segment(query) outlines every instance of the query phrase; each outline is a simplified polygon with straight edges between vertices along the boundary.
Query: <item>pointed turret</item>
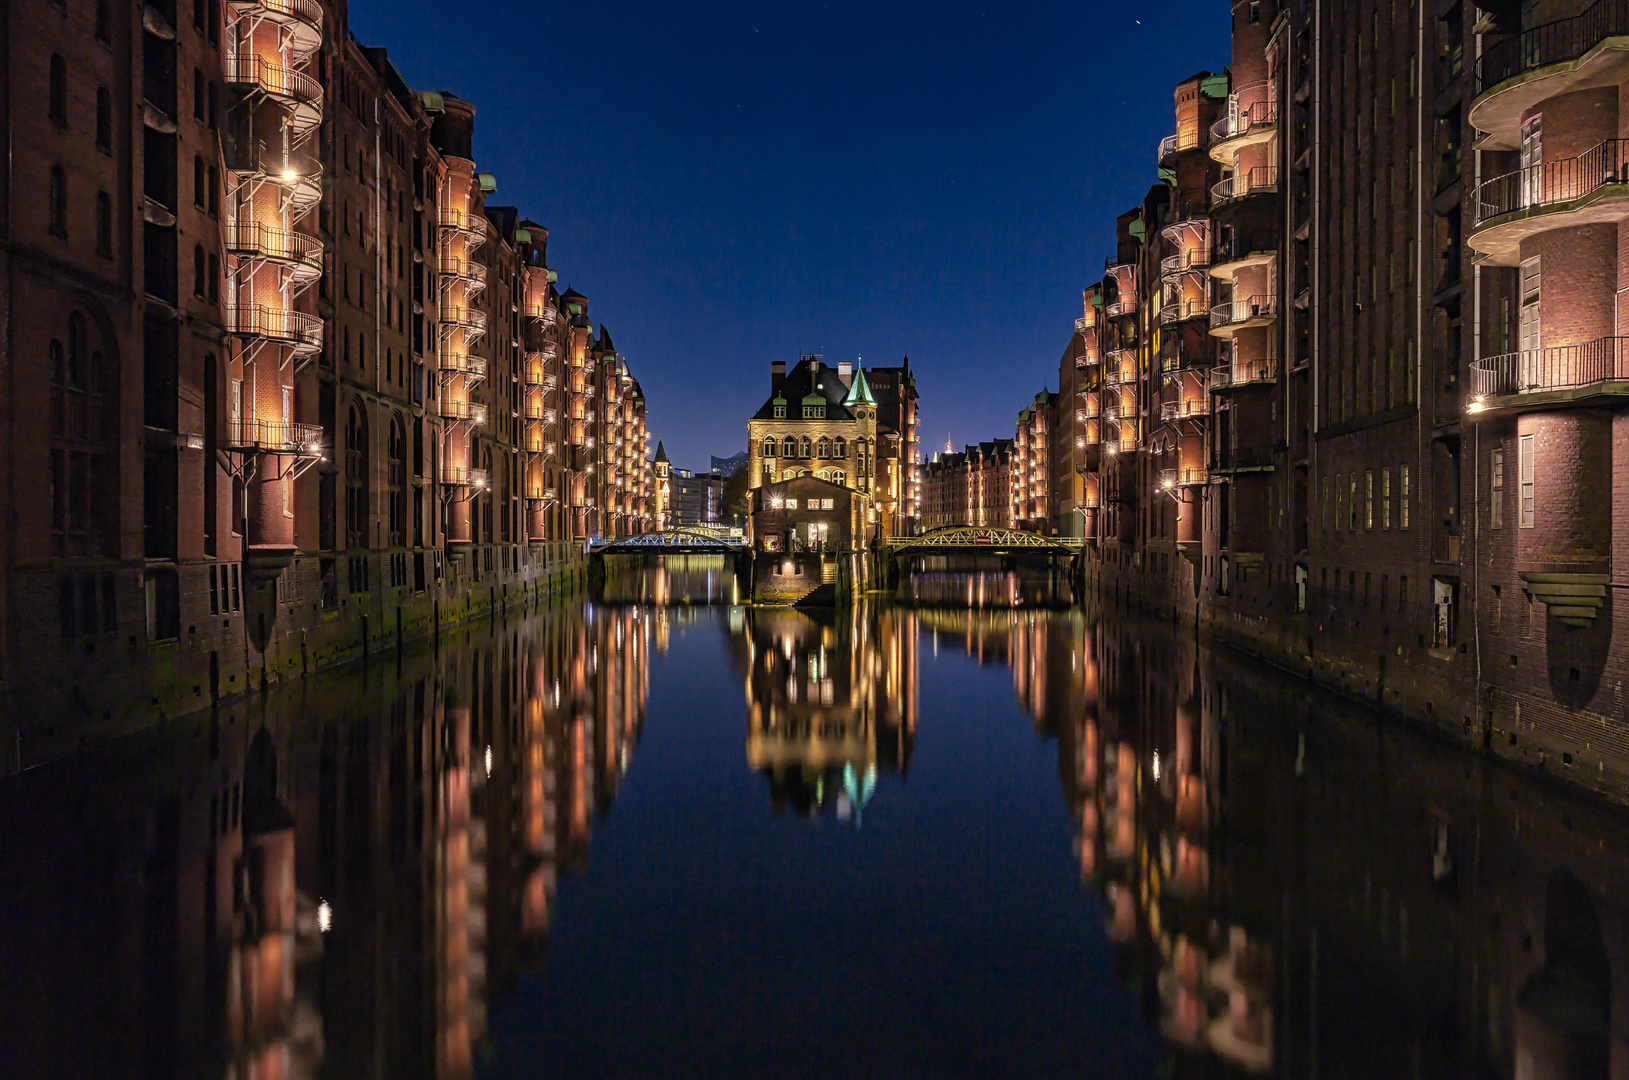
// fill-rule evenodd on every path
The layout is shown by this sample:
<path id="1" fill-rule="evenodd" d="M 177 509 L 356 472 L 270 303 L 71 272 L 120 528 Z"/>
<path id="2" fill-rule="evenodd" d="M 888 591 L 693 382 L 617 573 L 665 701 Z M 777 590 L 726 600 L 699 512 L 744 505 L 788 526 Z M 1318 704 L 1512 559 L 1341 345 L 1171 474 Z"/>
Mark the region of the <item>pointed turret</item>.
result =
<path id="1" fill-rule="evenodd" d="M 662 441 L 659 439 L 655 454 L 653 461 L 656 463 L 668 463 L 669 460 L 666 454 Z"/>
<path id="2" fill-rule="evenodd" d="M 865 377 L 863 368 L 855 371 L 853 382 L 843 402 L 845 408 L 860 403 L 872 405 L 876 403 Z"/>

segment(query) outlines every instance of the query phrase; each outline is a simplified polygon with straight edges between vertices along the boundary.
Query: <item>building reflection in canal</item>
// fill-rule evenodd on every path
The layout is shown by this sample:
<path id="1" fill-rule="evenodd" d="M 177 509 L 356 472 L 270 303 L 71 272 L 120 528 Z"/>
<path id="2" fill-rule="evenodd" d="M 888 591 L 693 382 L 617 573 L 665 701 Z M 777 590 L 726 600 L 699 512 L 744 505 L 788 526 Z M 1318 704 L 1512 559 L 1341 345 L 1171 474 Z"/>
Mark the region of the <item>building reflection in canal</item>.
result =
<path id="1" fill-rule="evenodd" d="M 827 612 L 624 604 L 565 607 L 466 632 L 393 663 L 268 693 L 34 770 L 0 787 L 0 1077 L 474 1077 L 490 1009 L 543 963 L 558 883 L 586 863 L 597 822 L 612 803 L 644 728 L 652 667 L 677 626 L 722 627 L 746 698 L 745 768 L 765 777 L 775 811 L 861 823 L 879 779 L 908 769 L 936 664 L 1006 665 L 1021 709 L 1054 746 L 1083 886 L 1101 895 L 1118 977 L 1165 1039 L 1171 1075 L 1402 1076 L 1614 1080 L 1629 1074 L 1629 832 L 1621 816 L 1394 727 L 1252 664 L 1210 653 L 1158 626 L 1082 610 L 861 606 Z M 700 595 L 714 586 L 664 569 L 635 583 L 642 595 Z"/>
<path id="2" fill-rule="evenodd" d="M 761 608 L 731 615 L 731 652 L 745 679 L 748 720 L 746 755 L 749 767 L 767 777 L 774 809 L 812 817 L 830 810 L 839 818 L 861 824 L 864 807 L 874 792 L 879 772 L 905 772 L 916 733 L 918 702 L 917 623 L 913 612 L 867 605 L 807 612 L 791 608 Z"/>

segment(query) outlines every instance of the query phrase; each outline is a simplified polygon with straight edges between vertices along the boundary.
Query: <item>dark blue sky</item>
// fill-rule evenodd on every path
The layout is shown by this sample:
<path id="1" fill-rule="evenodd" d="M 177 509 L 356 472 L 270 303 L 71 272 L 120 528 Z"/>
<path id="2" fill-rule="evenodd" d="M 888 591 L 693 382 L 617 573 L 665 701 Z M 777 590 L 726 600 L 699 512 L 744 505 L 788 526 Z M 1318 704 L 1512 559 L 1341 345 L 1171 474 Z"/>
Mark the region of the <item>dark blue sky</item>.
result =
<path id="1" fill-rule="evenodd" d="M 452 91 L 476 104 L 478 167 L 499 177 L 496 197 L 550 227 L 550 265 L 588 298 L 646 390 L 650 428 L 679 466 L 707 469 L 709 455 L 744 448 L 746 418 L 767 397 L 769 361 L 805 351 L 892 365 L 909 352 L 921 395 L 924 451 L 1011 433 L 1015 414 L 1043 384 L 1057 388 L 1057 362 L 1079 313 L 1081 287 L 1100 276 L 1116 217 L 1156 181 L 1156 142 L 1173 129 L 1172 90 L 1181 78 L 1228 62 L 1228 6 L 1225 0 L 1144 0 L 1140 3 L 848 2 L 681 3 L 586 0 L 575 5 L 498 0 L 463 6 L 452 20 L 443 0 L 356 0 L 349 13 L 354 34 L 386 49 L 413 86 Z"/>

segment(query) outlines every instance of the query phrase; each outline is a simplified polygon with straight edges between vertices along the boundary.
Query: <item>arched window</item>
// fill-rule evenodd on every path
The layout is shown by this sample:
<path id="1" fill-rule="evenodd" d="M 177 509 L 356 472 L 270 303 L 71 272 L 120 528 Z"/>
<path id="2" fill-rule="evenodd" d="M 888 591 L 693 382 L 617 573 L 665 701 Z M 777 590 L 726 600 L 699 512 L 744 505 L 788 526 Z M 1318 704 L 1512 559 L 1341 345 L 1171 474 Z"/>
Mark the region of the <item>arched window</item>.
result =
<path id="1" fill-rule="evenodd" d="M 111 199 L 107 191 L 98 192 L 96 203 L 96 250 L 99 255 L 112 256 L 112 212 Z"/>
<path id="2" fill-rule="evenodd" d="M 65 172 L 61 166 L 53 166 L 50 171 L 48 193 L 49 230 L 62 238 L 67 236 L 67 213 L 66 208 L 67 196 Z"/>
<path id="3" fill-rule="evenodd" d="M 834 457 L 838 459 L 842 459 L 846 458 L 847 445 L 845 438 L 839 437 L 835 439 L 834 453 Z"/>
<path id="4" fill-rule="evenodd" d="M 111 95 L 106 87 L 99 87 L 97 91 L 96 108 L 96 148 L 105 153 L 110 153 L 112 148 L 112 114 Z"/>
<path id="5" fill-rule="evenodd" d="M 825 437 L 821 437 L 818 442 L 817 447 L 816 456 L 821 459 L 827 459 L 831 457 L 831 444 L 829 439 Z"/>
<path id="6" fill-rule="evenodd" d="M 763 457 L 772 458 L 776 456 L 776 441 L 774 437 L 766 437 L 763 441 L 761 453 Z"/>
<path id="7" fill-rule="evenodd" d="M 346 500 L 346 547 L 359 548 L 367 546 L 367 466 L 368 456 L 366 415 L 361 401 L 353 401 L 350 407 L 346 432 L 345 465 Z"/>
<path id="8" fill-rule="evenodd" d="M 829 480 L 831 479 L 829 470 L 821 469 L 817 474 L 818 478 L 824 480 Z"/>
<path id="9" fill-rule="evenodd" d="M 796 441 L 792 436 L 786 436 L 782 445 L 782 452 L 781 456 L 785 458 L 796 458 Z"/>
<path id="10" fill-rule="evenodd" d="M 392 416 L 388 449 L 388 467 L 390 542 L 392 546 L 399 547 L 405 545 L 407 526 L 407 502 L 406 498 L 407 464 L 406 434 L 403 419 L 399 412 Z"/>
<path id="11" fill-rule="evenodd" d="M 841 470 L 833 470 L 831 478 L 834 483 L 845 486 L 847 482 L 847 477 L 845 472 Z"/>
<path id="12" fill-rule="evenodd" d="M 59 54 L 52 54 L 49 66 L 49 118 L 56 124 L 64 127 L 68 124 L 67 109 L 67 67 L 65 59 Z"/>
<path id="13" fill-rule="evenodd" d="M 811 441 L 809 437 L 805 436 L 801 438 L 800 451 L 800 456 L 808 459 L 811 455 Z"/>

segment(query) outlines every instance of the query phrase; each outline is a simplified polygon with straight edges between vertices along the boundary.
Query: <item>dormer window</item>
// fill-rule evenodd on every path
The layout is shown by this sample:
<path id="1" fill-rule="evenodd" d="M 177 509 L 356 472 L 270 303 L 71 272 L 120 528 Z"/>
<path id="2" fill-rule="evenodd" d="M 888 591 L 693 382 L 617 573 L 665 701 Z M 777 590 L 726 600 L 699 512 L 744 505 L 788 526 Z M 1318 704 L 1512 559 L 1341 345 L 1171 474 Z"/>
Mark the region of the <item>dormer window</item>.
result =
<path id="1" fill-rule="evenodd" d="M 823 419 L 825 415 L 825 409 L 823 405 L 805 405 L 803 408 L 803 419 Z"/>
<path id="2" fill-rule="evenodd" d="M 773 414 L 775 419 L 784 419 L 786 415 L 786 405 L 775 405 Z"/>

